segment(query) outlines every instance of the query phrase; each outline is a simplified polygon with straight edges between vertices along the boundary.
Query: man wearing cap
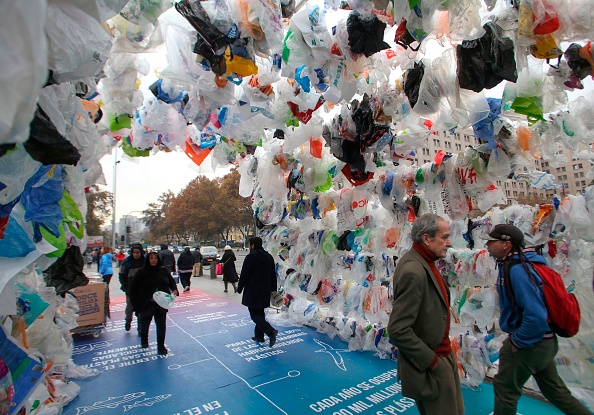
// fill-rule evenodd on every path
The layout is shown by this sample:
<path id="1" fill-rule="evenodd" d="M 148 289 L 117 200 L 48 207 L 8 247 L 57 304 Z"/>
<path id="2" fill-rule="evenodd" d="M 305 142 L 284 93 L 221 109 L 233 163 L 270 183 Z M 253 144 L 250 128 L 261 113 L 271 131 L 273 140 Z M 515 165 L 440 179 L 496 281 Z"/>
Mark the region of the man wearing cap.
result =
<path id="1" fill-rule="evenodd" d="M 464 415 L 464 406 L 456 361 L 449 338 L 450 321 L 449 302 L 449 294 L 444 280 L 436 266 L 435 261 L 446 256 L 447 249 L 451 247 L 449 225 L 445 220 L 434 214 L 429 213 L 418 217 L 411 228 L 412 248 L 399 260 L 394 276 L 394 302 L 388 325 L 389 340 L 398 347 L 398 375 L 401 381 L 403 395 L 415 400 L 421 415 Z"/>
<path id="2" fill-rule="evenodd" d="M 499 326 L 510 335 L 503 343 L 499 353 L 499 368 L 493 382 L 495 396 L 494 403 L 494 415 L 515 415 L 524 384 L 532 375 L 544 396 L 565 414 L 586 415 L 591 413 L 570 392 L 558 374 L 554 359 L 558 349 L 558 341 L 547 322 L 547 310 L 545 305 L 541 279 L 530 265 L 531 262 L 547 265 L 543 256 L 537 254 L 533 248 L 524 249 L 524 234 L 518 227 L 508 224 L 500 224 L 495 226 L 489 234 L 483 237 L 490 255 L 497 261 L 498 277 L 496 286 L 499 297 L 500 315 Z"/>

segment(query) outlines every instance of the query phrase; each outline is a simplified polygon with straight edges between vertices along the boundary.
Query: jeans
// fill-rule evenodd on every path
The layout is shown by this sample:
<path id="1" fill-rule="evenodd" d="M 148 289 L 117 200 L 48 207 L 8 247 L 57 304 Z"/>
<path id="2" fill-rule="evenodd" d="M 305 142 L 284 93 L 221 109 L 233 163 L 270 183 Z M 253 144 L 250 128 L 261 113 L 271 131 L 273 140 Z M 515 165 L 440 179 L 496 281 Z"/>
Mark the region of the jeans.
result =
<path id="1" fill-rule="evenodd" d="M 576 415 L 591 415 L 590 411 L 573 396 L 558 374 L 554 359 L 558 349 L 558 339 L 555 337 L 544 339 L 537 343 L 531 348 L 527 348 L 514 351 L 509 337 L 504 341 L 499 353 L 499 370 L 493 382 L 495 397 L 494 415 L 515 415 L 518 401 L 522 394 L 522 388 L 529 378 L 533 376 L 544 397 L 565 414 Z"/>

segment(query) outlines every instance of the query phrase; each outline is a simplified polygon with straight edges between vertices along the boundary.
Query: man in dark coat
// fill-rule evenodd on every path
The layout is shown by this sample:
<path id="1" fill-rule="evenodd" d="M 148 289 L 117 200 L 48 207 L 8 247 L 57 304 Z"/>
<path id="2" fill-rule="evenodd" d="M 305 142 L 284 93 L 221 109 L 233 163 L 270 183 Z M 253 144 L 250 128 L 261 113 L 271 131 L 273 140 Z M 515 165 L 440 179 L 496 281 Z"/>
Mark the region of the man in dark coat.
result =
<path id="1" fill-rule="evenodd" d="M 161 249 L 158 254 L 162 265 L 164 267 L 171 273 L 176 271 L 176 263 L 174 255 L 172 251 L 168 249 L 168 244 L 162 244 Z"/>
<path id="2" fill-rule="evenodd" d="M 266 321 L 264 309 L 270 306 L 270 300 L 271 292 L 277 290 L 277 282 L 274 259 L 262 246 L 262 239 L 258 237 L 254 237 L 249 240 L 250 253 L 245 258 L 242 268 L 237 290 L 237 294 L 245 290 L 242 299 L 242 304 L 247 307 L 251 318 L 255 325 L 255 336 L 251 339 L 257 342 L 265 342 L 264 333 L 269 337 L 269 346 L 272 347 L 275 343 L 278 332 Z"/>
<path id="3" fill-rule="evenodd" d="M 183 251 L 178 258 L 177 262 L 177 266 L 180 278 L 180 281 L 183 287 L 183 292 L 190 292 L 191 277 L 195 261 L 189 246 L 185 246 Z"/>

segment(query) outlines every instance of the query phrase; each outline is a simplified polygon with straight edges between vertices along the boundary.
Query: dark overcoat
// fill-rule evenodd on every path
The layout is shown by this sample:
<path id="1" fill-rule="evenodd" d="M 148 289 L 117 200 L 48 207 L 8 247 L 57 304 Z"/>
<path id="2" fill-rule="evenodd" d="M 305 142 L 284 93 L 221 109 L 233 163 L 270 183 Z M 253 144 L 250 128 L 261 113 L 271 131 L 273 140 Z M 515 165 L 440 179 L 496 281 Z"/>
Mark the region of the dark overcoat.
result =
<path id="1" fill-rule="evenodd" d="M 243 292 L 242 304 L 250 308 L 265 308 L 270 306 L 270 298 L 271 292 L 277 290 L 277 282 L 274 258 L 262 248 L 256 248 L 249 253 L 244 260 L 238 285 L 238 293 Z"/>

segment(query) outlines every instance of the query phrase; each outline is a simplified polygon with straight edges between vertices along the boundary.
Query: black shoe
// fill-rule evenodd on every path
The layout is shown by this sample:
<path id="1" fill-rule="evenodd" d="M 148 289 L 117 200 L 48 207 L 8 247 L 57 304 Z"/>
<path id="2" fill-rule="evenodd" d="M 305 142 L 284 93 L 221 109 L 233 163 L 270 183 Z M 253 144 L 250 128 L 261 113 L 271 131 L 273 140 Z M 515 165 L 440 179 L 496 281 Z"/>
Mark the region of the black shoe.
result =
<path id="1" fill-rule="evenodd" d="M 167 355 L 168 353 L 168 349 L 164 347 L 159 347 L 157 351 L 158 354 L 161 355 Z"/>
<path id="2" fill-rule="evenodd" d="M 127 332 L 131 330 L 131 322 L 126 321 L 125 324 L 125 331 L 127 331 Z"/>
<path id="3" fill-rule="evenodd" d="M 263 338 L 258 338 L 254 336 L 253 338 L 252 336 L 252 340 L 257 342 L 261 343 L 265 342 L 265 339 Z"/>
<path id="4" fill-rule="evenodd" d="M 275 330 L 269 335 L 269 347 L 273 347 L 276 342 L 276 337 L 279 331 Z"/>
<path id="5" fill-rule="evenodd" d="M 141 345 L 143 349 L 149 348 L 149 344 L 147 343 L 142 343 Z"/>

